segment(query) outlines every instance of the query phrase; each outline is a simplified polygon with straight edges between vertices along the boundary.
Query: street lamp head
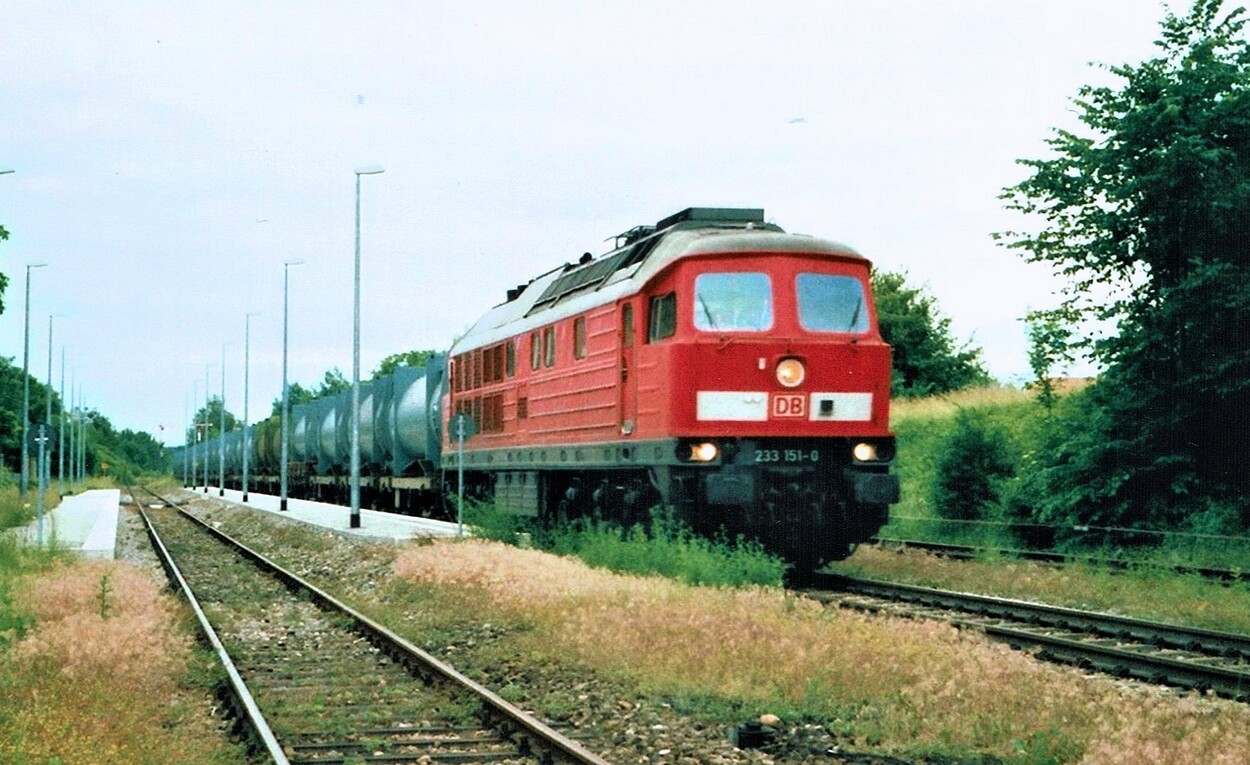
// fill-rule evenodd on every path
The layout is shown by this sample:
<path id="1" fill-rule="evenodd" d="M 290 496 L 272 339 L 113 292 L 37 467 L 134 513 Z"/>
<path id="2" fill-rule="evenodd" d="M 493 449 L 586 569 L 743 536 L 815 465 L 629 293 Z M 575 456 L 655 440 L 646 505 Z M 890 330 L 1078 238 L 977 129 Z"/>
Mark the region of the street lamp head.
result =
<path id="1" fill-rule="evenodd" d="M 26 268 L 28 271 L 35 268 L 46 267 L 48 264 L 45 262 L 38 262 L 40 263 L 26 264 Z"/>
<path id="2" fill-rule="evenodd" d="M 293 266 L 297 266 L 302 265 L 306 263 L 306 261 L 299 259 L 294 259 L 296 260 L 284 261 L 284 266 L 288 267 Z"/>
<path id="3" fill-rule="evenodd" d="M 4 168 L 6 169 L 0 169 L 0 175 L 9 174 L 11 174 L 15 173 L 15 169 L 10 169 Z"/>
<path id="4" fill-rule="evenodd" d="M 360 167 L 355 169 L 355 174 L 359 176 L 362 175 L 369 175 L 380 174 L 384 172 L 384 168 L 378 165 L 370 165 L 368 166 Z"/>

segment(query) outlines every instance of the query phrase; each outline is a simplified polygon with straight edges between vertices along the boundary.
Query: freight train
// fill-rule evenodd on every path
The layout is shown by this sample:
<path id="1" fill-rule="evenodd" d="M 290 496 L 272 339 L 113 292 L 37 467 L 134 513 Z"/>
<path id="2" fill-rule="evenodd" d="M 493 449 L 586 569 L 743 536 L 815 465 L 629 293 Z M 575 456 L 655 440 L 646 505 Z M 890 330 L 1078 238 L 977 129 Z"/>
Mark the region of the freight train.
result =
<path id="1" fill-rule="evenodd" d="M 651 225 L 637 226 L 617 236 L 612 250 L 596 258 L 588 253 L 513 289 L 442 356 L 360 385 L 361 492 L 364 505 L 426 515 L 439 514 L 462 472 L 465 490 L 505 511 L 550 522 L 592 515 L 627 525 L 646 521 L 654 507 L 663 507 L 700 534 L 751 538 L 804 572 L 845 557 L 886 523 L 889 505 L 899 500 L 899 480 L 889 472 L 896 450 L 889 424 L 891 352 L 879 333 L 870 287 L 870 262 L 846 245 L 781 230 L 758 209 L 690 208 Z M 351 398 L 348 392 L 291 408 L 290 425 L 290 495 L 333 500 L 348 496 Z M 215 477 L 223 448 L 229 486 L 240 484 L 245 433 L 241 429 L 217 440 L 175 450 L 175 472 L 205 468 Z M 248 429 L 251 489 L 276 492 L 280 437 L 277 417 Z M 462 423 L 473 436 L 458 444 Z"/>

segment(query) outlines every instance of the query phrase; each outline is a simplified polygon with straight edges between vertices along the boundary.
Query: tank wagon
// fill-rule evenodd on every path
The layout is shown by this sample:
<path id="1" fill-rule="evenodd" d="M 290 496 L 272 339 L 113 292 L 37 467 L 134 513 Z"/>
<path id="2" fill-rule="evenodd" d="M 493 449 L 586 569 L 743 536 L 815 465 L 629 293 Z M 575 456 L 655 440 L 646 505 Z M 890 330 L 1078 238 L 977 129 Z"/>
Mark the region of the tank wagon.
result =
<path id="1" fill-rule="evenodd" d="M 406 369 L 361 386 L 362 495 L 371 503 L 429 515 L 463 468 L 467 490 L 509 512 L 551 521 L 589 515 L 627 523 L 646 521 L 652 507 L 665 506 L 700 534 L 743 534 L 806 571 L 845 557 L 887 520 L 888 506 L 898 500 L 898 480 L 888 472 L 896 449 L 889 427 L 890 349 L 880 336 L 869 286 L 870 262 L 847 245 L 782 231 L 758 209 L 690 208 L 651 225 L 639 226 L 617 236 L 613 250 L 597 258 L 588 254 L 513 289 L 442 356 L 422 370 Z M 291 491 L 345 497 L 349 446 L 350 393 L 292 408 L 291 422 Z M 252 487 L 272 489 L 279 459 L 276 420 L 254 426 Z M 449 423 L 457 414 L 474 425 L 460 457 Z M 226 440 L 230 476 L 239 475 L 243 440 Z M 217 466 L 209 444 L 210 478 Z"/>

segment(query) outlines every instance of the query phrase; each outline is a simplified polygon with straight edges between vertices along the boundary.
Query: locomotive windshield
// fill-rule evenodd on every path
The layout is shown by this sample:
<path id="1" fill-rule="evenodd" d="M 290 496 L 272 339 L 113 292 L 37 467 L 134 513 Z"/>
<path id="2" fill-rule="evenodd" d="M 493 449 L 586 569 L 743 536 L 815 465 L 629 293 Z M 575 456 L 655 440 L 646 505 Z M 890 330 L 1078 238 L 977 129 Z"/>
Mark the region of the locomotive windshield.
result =
<path id="1" fill-rule="evenodd" d="M 694 323 L 697 329 L 707 331 L 762 331 L 770 329 L 773 324 L 773 307 L 771 281 L 767 274 L 756 272 L 701 273 L 695 280 Z"/>
<path id="2" fill-rule="evenodd" d="M 863 285 L 857 278 L 849 276 L 813 273 L 802 273 L 797 276 L 796 284 L 800 323 L 804 329 L 816 332 L 834 332 L 863 333 L 868 331 L 868 318 Z"/>

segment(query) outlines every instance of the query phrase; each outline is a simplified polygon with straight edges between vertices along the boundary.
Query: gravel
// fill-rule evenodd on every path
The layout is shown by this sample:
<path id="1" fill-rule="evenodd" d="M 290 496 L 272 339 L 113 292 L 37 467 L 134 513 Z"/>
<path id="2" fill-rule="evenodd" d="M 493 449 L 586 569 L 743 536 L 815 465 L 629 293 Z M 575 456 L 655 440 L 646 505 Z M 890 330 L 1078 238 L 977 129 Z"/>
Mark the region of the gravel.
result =
<path id="1" fill-rule="evenodd" d="M 788 765 L 792 763 L 854 763 L 864 765 L 948 765 L 957 762 L 944 757 L 902 758 L 879 753 L 843 751 L 838 740 L 821 725 L 794 725 L 762 726 L 771 743 L 761 748 L 736 748 L 731 742 L 731 732 L 725 725 L 680 712 L 614 680 L 567 667 L 527 663 L 522 655 L 501 664 L 498 649 L 506 634 L 489 624 L 482 623 L 440 646 L 422 646 L 491 688 L 522 687 L 524 699 L 558 700 L 552 706 L 571 711 L 558 720 L 590 733 L 585 745 L 611 762 L 682 765 Z M 388 575 L 397 546 L 365 542 L 325 530 L 288 566 L 350 601 L 364 601 Z M 184 492 L 179 501 L 196 500 L 189 507 L 198 515 L 224 527 L 239 540 L 264 553 L 278 545 L 284 525 L 298 522 Z M 123 507 L 118 527 L 117 558 L 152 571 L 154 576 L 165 576 L 150 546 L 142 520 L 132 507 Z M 474 661 L 474 646 L 487 644 L 494 648 L 489 666 L 478 666 Z M 988 764 L 994 760 L 978 759 L 976 763 Z M 343 582 L 353 583 L 345 592 Z"/>

